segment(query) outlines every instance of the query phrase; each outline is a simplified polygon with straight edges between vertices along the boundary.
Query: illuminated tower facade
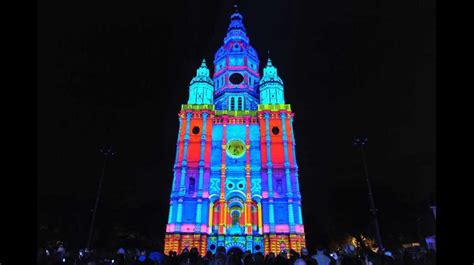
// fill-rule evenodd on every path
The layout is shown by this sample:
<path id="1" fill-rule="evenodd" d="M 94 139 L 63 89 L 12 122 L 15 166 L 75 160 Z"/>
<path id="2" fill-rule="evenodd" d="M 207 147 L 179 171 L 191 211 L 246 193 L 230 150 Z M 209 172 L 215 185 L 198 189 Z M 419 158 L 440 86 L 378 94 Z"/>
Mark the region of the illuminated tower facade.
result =
<path id="1" fill-rule="evenodd" d="M 293 129 L 293 114 L 289 105 L 284 102 L 284 84 L 269 58 L 265 64 L 262 77 L 259 72 L 260 62 L 256 50 L 251 46 L 244 27 L 242 15 L 234 11 L 223 44 L 214 55 L 214 72 L 212 77 L 204 59 L 189 86 L 189 98 L 187 104 L 181 106 L 179 114 L 179 129 L 168 220 L 165 239 L 165 254 L 172 250 L 180 252 L 185 248 L 197 247 L 202 256 L 208 250 L 214 252 L 218 246 L 224 246 L 228 251 L 235 248 L 245 251 L 268 253 L 292 249 L 299 252 L 305 245 L 305 238 L 302 214 Z"/>

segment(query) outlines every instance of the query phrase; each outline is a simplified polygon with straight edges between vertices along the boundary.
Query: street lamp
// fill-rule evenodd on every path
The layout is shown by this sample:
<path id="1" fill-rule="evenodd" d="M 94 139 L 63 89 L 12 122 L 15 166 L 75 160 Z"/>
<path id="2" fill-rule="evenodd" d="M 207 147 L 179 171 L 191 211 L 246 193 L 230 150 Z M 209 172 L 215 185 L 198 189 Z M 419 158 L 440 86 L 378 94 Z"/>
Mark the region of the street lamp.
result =
<path id="1" fill-rule="evenodd" d="M 354 137 L 353 141 L 353 145 L 360 148 L 363 163 L 366 180 L 368 187 L 368 193 L 370 204 L 370 211 L 372 214 L 374 220 L 376 236 L 376 241 L 378 245 L 380 250 L 384 250 L 382 243 L 377 215 L 377 210 L 375 206 L 375 202 L 373 196 L 371 184 L 369 178 L 368 170 L 366 161 L 364 148 L 367 144 L 368 142 L 368 138 L 366 137 Z"/>
<path id="2" fill-rule="evenodd" d="M 104 157 L 103 163 L 102 172 L 99 182 L 98 192 L 97 193 L 94 207 L 93 212 L 90 228 L 89 235 L 87 243 L 87 249 L 90 249 L 90 245 L 94 228 L 94 224 L 96 215 L 97 208 L 101 192 L 103 180 L 104 178 L 107 159 L 107 158 L 112 156 L 115 155 L 115 151 L 112 150 L 111 146 L 107 146 L 107 147 L 100 148 L 99 152 L 100 151 Z"/>

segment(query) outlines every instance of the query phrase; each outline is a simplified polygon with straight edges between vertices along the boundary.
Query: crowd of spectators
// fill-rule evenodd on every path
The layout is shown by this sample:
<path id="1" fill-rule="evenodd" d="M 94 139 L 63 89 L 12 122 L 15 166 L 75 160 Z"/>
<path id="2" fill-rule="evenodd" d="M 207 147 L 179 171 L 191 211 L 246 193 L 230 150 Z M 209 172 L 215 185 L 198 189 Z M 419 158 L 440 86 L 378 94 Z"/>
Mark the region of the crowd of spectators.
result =
<path id="1" fill-rule="evenodd" d="M 312 256 L 306 247 L 299 253 L 293 250 L 281 252 L 277 254 L 271 252 L 264 256 L 262 252 L 251 253 L 249 250 L 244 252 L 234 249 L 227 252 L 225 248 L 221 246 L 217 248 L 215 254 L 209 251 L 201 256 L 196 248 L 186 249 L 179 253 L 171 251 L 166 255 L 156 251 L 151 251 L 120 248 L 113 252 L 90 250 L 67 251 L 62 244 L 51 250 L 44 248 L 40 249 L 38 257 L 38 265 L 45 265 L 143 265 L 265 265 L 436 265 L 435 253 L 431 250 L 414 252 L 404 251 L 398 251 L 394 254 L 388 251 L 380 251 L 374 252 L 369 249 L 356 249 L 353 245 L 347 244 L 341 250 L 330 253 L 322 247 L 318 247 Z"/>

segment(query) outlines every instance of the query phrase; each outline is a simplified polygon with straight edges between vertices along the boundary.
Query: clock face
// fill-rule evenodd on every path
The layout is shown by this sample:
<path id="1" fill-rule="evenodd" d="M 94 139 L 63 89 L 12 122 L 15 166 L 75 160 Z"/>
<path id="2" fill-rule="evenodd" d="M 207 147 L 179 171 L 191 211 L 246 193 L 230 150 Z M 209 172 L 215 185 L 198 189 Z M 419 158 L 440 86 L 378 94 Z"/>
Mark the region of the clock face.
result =
<path id="1" fill-rule="evenodd" d="M 244 142 L 240 140 L 234 139 L 228 142 L 226 146 L 226 154 L 233 158 L 239 158 L 243 156 L 246 150 L 246 148 Z"/>

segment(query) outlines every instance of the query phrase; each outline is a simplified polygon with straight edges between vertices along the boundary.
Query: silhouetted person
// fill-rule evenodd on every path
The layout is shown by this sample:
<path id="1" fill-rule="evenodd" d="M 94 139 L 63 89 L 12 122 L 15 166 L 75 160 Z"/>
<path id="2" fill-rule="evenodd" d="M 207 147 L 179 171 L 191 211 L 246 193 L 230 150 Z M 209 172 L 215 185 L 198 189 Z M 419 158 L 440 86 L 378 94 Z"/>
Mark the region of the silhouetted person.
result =
<path id="1" fill-rule="evenodd" d="M 49 260 L 49 258 L 46 253 L 46 249 L 44 248 L 40 248 L 38 252 L 38 265 L 47 265 Z"/>
<path id="2" fill-rule="evenodd" d="M 199 256 L 199 252 L 197 248 L 193 247 L 190 252 L 189 255 L 189 265 L 201 265 L 201 257 Z"/>
<path id="3" fill-rule="evenodd" d="M 319 245 L 316 250 L 316 254 L 310 257 L 315 260 L 316 260 L 317 264 L 320 265 L 330 265 L 332 261 L 332 259 L 328 256 L 325 254 L 325 250 L 323 246 Z"/>
<path id="4" fill-rule="evenodd" d="M 361 259 L 359 259 L 356 255 L 355 247 L 352 245 L 347 244 L 347 245 L 344 246 L 344 254 L 341 260 L 341 265 L 364 265 Z"/>
<path id="5" fill-rule="evenodd" d="M 436 265 L 436 254 L 434 250 L 430 249 L 428 249 L 426 255 L 426 259 L 427 263 L 425 264 L 430 265 Z"/>
<path id="6" fill-rule="evenodd" d="M 177 263 L 180 265 L 189 265 L 190 259 L 189 254 L 189 250 L 186 248 L 184 248 L 181 254 L 178 258 L 179 262 Z"/>
<path id="7" fill-rule="evenodd" d="M 274 265 L 275 263 L 275 254 L 272 252 L 271 252 L 268 254 L 267 255 L 265 259 L 265 265 Z"/>
<path id="8" fill-rule="evenodd" d="M 387 251 L 383 254 L 382 259 L 383 259 L 382 264 L 385 265 L 394 265 L 396 264 L 391 252 Z"/>
<path id="9" fill-rule="evenodd" d="M 294 265 L 294 264 L 296 260 L 296 259 L 300 258 L 299 254 L 295 251 L 292 249 L 291 248 L 289 252 L 290 256 L 288 260 L 288 264 L 290 265 Z"/>
<path id="10" fill-rule="evenodd" d="M 211 251 L 207 251 L 205 256 L 202 259 L 202 265 L 210 265 L 210 261 L 211 262 L 213 256 Z"/>
<path id="11" fill-rule="evenodd" d="M 275 265 L 288 265 L 287 255 L 286 252 L 283 251 L 278 254 L 278 255 L 275 259 Z"/>
<path id="12" fill-rule="evenodd" d="M 114 264 L 119 265 L 123 265 L 127 264 L 125 262 L 125 256 L 126 255 L 117 253 L 114 258 Z"/>
<path id="13" fill-rule="evenodd" d="M 297 260 L 296 258 L 294 265 L 307 265 L 304 259 L 300 258 L 298 258 Z"/>
<path id="14" fill-rule="evenodd" d="M 227 261 L 227 265 L 243 265 L 242 262 L 241 256 L 242 256 L 240 252 L 231 252 L 229 256 L 228 257 Z"/>
<path id="15" fill-rule="evenodd" d="M 403 257 L 403 265 L 415 265 L 415 263 L 413 259 L 411 254 L 407 251 L 405 251 Z"/>
<path id="16" fill-rule="evenodd" d="M 262 253 L 260 252 L 258 252 L 254 254 L 254 265 L 265 265 L 265 259 Z"/>
<path id="17" fill-rule="evenodd" d="M 177 265 L 177 263 L 176 256 L 175 256 L 173 251 L 169 250 L 171 251 L 169 251 L 167 256 L 165 256 L 165 265 Z"/>
<path id="18" fill-rule="evenodd" d="M 210 265 L 226 265 L 227 259 L 226 255 L 226 251 L 224 247 L 223 246 L 219 246 L 216 250 L 216 254 L 214 256 L 211 260 Z"/>
<path id="19" fill-rule="evenodd" d="M 254 259 L 255 261 L 254 257 L 248 249 L 244 254 L 243 261 L 244 265 L 253 265 L 255 264 Z"/>
<path id="20" fill-rule="evenodd" d="M 304 248 L 302 248 L 301 251 L 301 258 L 305 261 L 307 265 L 319 265 L 317 261 L 315 260 L 310 256 L 309 257 L 309 253 L 308 249 Z"/>

